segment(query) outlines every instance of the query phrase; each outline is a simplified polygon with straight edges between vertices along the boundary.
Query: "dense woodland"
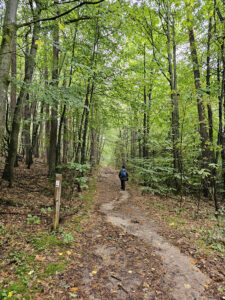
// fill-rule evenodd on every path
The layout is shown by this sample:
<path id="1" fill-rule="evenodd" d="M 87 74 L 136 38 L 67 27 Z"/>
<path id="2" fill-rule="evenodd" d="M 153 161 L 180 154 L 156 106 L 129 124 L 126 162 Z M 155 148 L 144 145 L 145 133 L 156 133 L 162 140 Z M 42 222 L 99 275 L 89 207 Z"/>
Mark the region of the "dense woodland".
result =
<path id="1" fill-rule="evenodd" d="M 1 162 L 4 166 L 3 178 L 12 186 L 14 171 L 20 160 L 24 160 L 29 169 L 32 165 L 34 158 L 39 158 L 47 163 L 50 177 L 62 166 L 78 170 L 81 177 L 88 164 L 92 168 L 100 163 L 105 145 L 110 145 L 111 159 L 119 165 L 126 163 L 145 191 L 164 195 L 175 194 L 182 203 L 183 195 L 190 194 L 214 202 L 216 213 L 223 209 L 222 202 L 225 190 L 225 0 L 198 1 L 188 0 L 121 1 L 39 0 L 22 1 L 8 0 L 1 2 L 0 11 L 1 34 L 0 65 L 0 127 Z M 107 137 L 107 132 L 114 129 L 114 138 Z"/>
<path id="2" fill-rule="evenodd" d="M 201 299 L 197 296 L 204 292 L 204 299 L 224 299 L 225 197 L 225 0 L 0 0 L 0 299 L 187 299 Z M 62 194 L 60 212 L 60 225 L 52 230 L 52 218 L 56 202 L 53 198 L 56 174 L 62 174 Z M 129 174 L 128 190 L 120 191 L 118 171 L 124 163 Z M 178 298 L 171 294 L 178 283 L 184 293 L 189 292 L 190 297 L 179 294 Z M 167 243 L 178 250 L 171 255 L 158 246 Z M 166 263 L 161 256 L 162 251 L 168 259 L 173 256 L 176 264 Z M 194 280 L 201 273 L 209 277 L 210 281 Z M 188 269 L 184 263 L 183 254 L 187 255 Z M 191 273 L 185 272 L 195 267 L 199 268 Z M 112 220 L 121 220 L 122 227 Z M 140 237 L 141 227 L 145 235 Z"/>

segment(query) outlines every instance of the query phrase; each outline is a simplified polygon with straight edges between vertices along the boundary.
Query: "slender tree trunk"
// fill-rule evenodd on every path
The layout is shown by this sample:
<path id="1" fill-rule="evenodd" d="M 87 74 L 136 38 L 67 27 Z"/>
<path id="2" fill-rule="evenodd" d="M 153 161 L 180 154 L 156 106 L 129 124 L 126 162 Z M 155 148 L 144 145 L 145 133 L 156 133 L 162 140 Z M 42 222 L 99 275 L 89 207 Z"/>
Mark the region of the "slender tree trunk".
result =
<path id="1" fill-rule="evenodd" d="M 37 114 L 37 106 L 35 106 L 35 109 L 33 115 L 33 127 L 32 140 L 32 144 L 30 156 L 29 167 L 30 167 L 33 162 L 32 155 L 33 157 L 33 153 L 36 158 L 39 158 L 39 149 L 38 140 L 41 133 L 41 127 L 42 121 L 40 120 L 37 122 L 36 118 Z M 40 114 L 42 115 L 44 111 L 44 104 L 43 102 L 41 103 Z M 40 132 L 38 135 L 39 127 L 40 128 Z"/>
<path id="2" fill-rule="evenodd" d="M 90 104 L 92 103 L 94 90 L 94 82 L 92 82 L 91 91 L 90 90 L 90 86 L 88 86 L 86 95 L 86 99 L 85 104 L 88 108 L 86 108 L 85 113 L 84 127 L 82 140 L 81 157 L 81 164 L 85 164 L 86 160 L 86 154 L 85 156 L 86 148 L 86 140 L 88 128 L 89 118 L 89 112 Z M 90 95 L 90 100 L 89 97 L 89 93 Z"/>
<path id="3" fill-rule="evenodd" d="M 67 163 L 68 149 L 68 145 L 69 141 L 68 136 L 68 121 L 66 117 L 63 124 L 63 163 Z"/>
<path id="4" fill-rule="evenodd" d="M 147 153 L 147 101 L 146 84 L 146 44 L 144 44 L 144 48 L 143 63 L 144 82 L 144 108 L 143 125 L 143 158 L 147 158 L 148 154 Z"/>
<path id="5" fill-rule="evenodd" d="M 222 170 L 223 182 L 225 188 L 225 131 L 224 133 L 225 127 L 225 44 L 224 40 L 221 48 L 222 64 L 223 69 L 222 73 L 221 90 L 221 97 L 220 95 L 221 106 L 223 103 L 223 122 L 224 126 L 223 127 L 221 136 L 222 148 L 221 154 L 222 162 Z M 221 113 L 222 115 L 222 112 Z"/>
<path id="6" fill-rule="evenodd" d="M 61 134 L 62 128 L 65 121 L 66 108 L 66 104 L 64 104 L 62 114 L 60 119 L 59 130 L 58 137 L 57 148 L 56 159 L 58 165 L 61 161 Z M 73 68 L 72 62 L 74 58 L 75 54 L 75 50 L 76 38 L 78 29 L 78 25 L 76 25 L 74 35 L 73 42 L 72 55 L 71 60 L 70 75 L 68 87 L 70 87 L 72 82 Z M 64 79 L 64 86 L 66 86 L 66 82 Z M 65 79 L 65 76 L 64 77 Z"/>
<path id="7" fill-rule="evenodd" d="M 31 136 L 31 110 L 30 105 L 28 101 L 29 100 L 29 96 L 27 93 L 26 103 L 27 101 L 27 103 L 24 108 L 24 120 L 23 133 L 24 139 L 25 157 L 25 162 L 28 167 L 30 160 Z"/>
<path id="8" fill-rule="evenodd" d="M 85 157 L 86 145 L 86 139 L 88 122 L 89 108 L 93 98 L 94 85 L 94 81 L 96 76 L 95 72 L 93 75 L 89 76 L 87 84 L 87 88 L 85 100 L 85 106 L 83 110 L 80 127 L 78 135 L 78 145 L 76 151 L 75 162 L 79 162 L 79 155 L 80 157 L 81 163 L 83 162 L 84 163 L 86 159 Z M 91 62 L 91 66 L 89 67 L 93 68 L 95 65 L 96 67 L 97 59 L 97 53 L 99 41 L 100 34 L 98 20 L 97 18 L 96 28 L 95 41 L 94 39 L 92 54 Z M 82 128 L 83 130 L 83 136 L 82 133 Z M 90 96 L 90 101 L 89 99 Z M 82 136 L 82 141 L 81 139 Z"/>
<path id="9" fill-rule="evenodd" d="M 6 103 L 7 95 L 9 80 L 9 76 L 8 78 L 10 68 L 12 51 L 12 43 L 15 38 L 16 28 L 16 15 L 18 4 L 18 0 L 7 0 L 6 3 L 6 9 L 4 22 L 3 27 L 2 36 L 2 40 L 0 48 L 0 108 L 1 106 L 0 113 L 0 148 L 2 144 L 2 140 L 5 129 L 5 125 Z"/>
<path id="10" fill-rule="evenodd" d="M 179 128 L 179 107 L 178 103 L 177 82 L 176 57 L 176 44 L 175 23 L 175 19 L 171 12 L 171 5 L 168 0 L 163 7 L 165 11 L 164 15 L 162 12 L 162 8 L 159 4 L 159 13 L 162 23 L 165 34 L 167 38 L 167 51 L 168 67 L 169 77 L 162 71 L 163 74 L 170 84 L 172 109 L 171 118 L 172 143 L 173 147 L 173 161 L 174 171 L 181 174 L 182 164 L 180 151 L 179 144 L 180 137 Z M 151 31 L 151 37 L 153 48 L 153 54 L 155 58 L 155 45 L 153 39 L 153 35 Z M 180 188 L 180 184 L 176 179 L 176 184 L 178 191 Z M 171 28 L 172 30 L 172 38 L 171 35 Z"/>
<path id="11" fill-rule="evenodd" d="M 16 79 L 17 69 L 16 49 L 16 34 L 14 34 L 12 44 L 12 48 L 11 65 L 11 75 L 14 80 Z M 12 80 L 11 82 L 11 116 L 13 116 L 16 104 L 16 85 Z"/>
<path id="12" fill-rule="evenodd" d="M 62 115 L 61 115 L 59 127 L 58 138 L 57 146 L 56 159 L 57 165 L 61 163 L 61 142 L 62 128 L 65 121 L 66 106 L 64 103 L 63 108 Z"/>
<path id="13" fill-rule="evenodd" d="M 208 162 L 208 157 L 210 157 L 210 153 L 208 145 L 209 136 L 207 131 L 206 120 L 205 110 L 202 97 L 200 78 L 200 72 L 196 45 L 194 33 L 193 28 L 189 28 L 189 39 L 191 51 L 191 56 L 193 64 L 193 71 L 194 75 L 195 87 L 197 94 L 197 102 L 198 114 L 200 131 L 202 155 L 203 161 Z"/>
<path id="14" fill-rule="evenodd" d="M 37 46 L 36 41 L 37 41 L 40 28 L 40 24 L 35 22 L 33 29 L 33 34 L 31 47 L 29 55 L 26 55 L 25 64 L 25 73 L 24 84 L 22 85 L 15 109 L 10 137 L 10 141 L 7 160 L 6 161 L 5 168 L 3 174 L 3 178 L 9 181 L 9 186 L 12 186 L 13 178 L 13 170 L 16 158 L 17 152 L 18 142 L 22 112 L 23 101 L 26 99 L 27 94 L 27 90 L 26 88 L 27 84 L 31 83 L 34 70 L 35 66 L 35 61 L 37 50 Z M 36 12 L 36 18 L 38 18 L 41 12 L 40 6 L 36 0 L 37 5 Z"/>
<path id="15" fill-rule="evenodd" d="M 209 137 L 210 141 L 213 146 L 213 116 L 212 109 L 210 101 L 210 79 L 211 75 L 210 64 L 210 51 L 212 32 L 212 17 L 210 17 L 209 20 L 208 31 L 207 50 L 207 60 L 206 64 L 207 68 L 206 73 L 206 85 L 208 97 L 209 97 L 207 105 L 208 115 Z"/>
<path id="16" fill-rule="evenodd" d="M 52 106 L 51 111 L 51 123 L 50 138 L 49 159 L 49 176 L 53 176 L 55 172 L 56 166 L 56 161 L 57 141 L 57 133 L 58 129 L 57 118 L 58 104 L 56 100 L 55 102 Z M 59 29 L 57 23 L 55 29 L 54 27 L 53 38 L 54 42 L 53 47 L 53 64 L 52 75 L 53 85 L 57 87 L 58 85 L 58 79 L 59 73 L 58 69 L 59 55 L 59 51 L 58 47 L 59 41 Z"/>
<path id="17" fill-rule="evenodd" d="M 199 126 L 199 130 L 201 141 L 202 164 L 202 168 L 208 169 L 209 168 L 209 164 L 212 160 L 212 151 L 210 151 L 209 142 L 209 136 L 206 123 L 207 123 L 204 104 L 203 103 L 203 98 L 201 88 L 200 75 L 200 71 L 198 59 L 197 50 L 194 33 L 192 26 L 188 28 L 189 34 L 189 39 L 190 45 L 191 55 L 193 66 L 194 79 L 196 92 L 197 92 L 197 104 L 198 112 Z M 205 177 L 203 181 L 204 195 L 208 196 L 209 192 L 208 187 L 208 182 L 209 178 Z"/>

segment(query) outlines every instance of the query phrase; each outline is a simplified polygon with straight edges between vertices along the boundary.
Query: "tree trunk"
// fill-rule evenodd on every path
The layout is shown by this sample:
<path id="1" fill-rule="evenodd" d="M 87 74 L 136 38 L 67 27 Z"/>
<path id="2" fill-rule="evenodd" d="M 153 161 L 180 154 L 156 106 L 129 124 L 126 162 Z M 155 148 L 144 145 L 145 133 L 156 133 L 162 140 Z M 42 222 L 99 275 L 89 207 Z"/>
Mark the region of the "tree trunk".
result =
<path id="1" fill-rule="evenodd" d="M 6 3 L 6 9 L 4 22 L 3 26 L 2 39 L 0 50 L 0 108 L 1 106 L 0 113 L 0 148 L 2 144 L 2 139 L 4 134 L 5 128 L 5 124 L 6 102 L 7 95 L 9 80 L 9 73 L 11 61 L 12 49 L 12 44 L 16 31 L 16 15 L 18 4 L 18 0 L 7 0 Z"/>
<path id="2" fill-rule="evenodd" d="M 189 35 L 189 39 L 190 45 L 191 55 L 193 66 L 194 79 L 196 92 L 197 92 L 197 106 L 198 110 L 199 130 L 201 141 L 202 164 L 202 168 L 210 170 L 209 169 L 209 163 L 212 162 L 212 151 L 210 151 L 209 142 L 209 136 L 206 123 L 207 123 L 204 105 L 203 102 L 203 98 L 201 88 L 200 75 L 200 71 L 198 59 L 197 50 L 194 33 L 193 27 L 189 27 L 188 29 Z M 203 186 L 204 196 L 208 196 L 209 192 L 208 188 L 209 182 L 208 183 L 209 179 L 210 178 L 206 177 L 203 179 Z"/>
<path id="3" fill-rule="evenodd" d="M 189 39 L 191 52 L 191 56 L 193 65 L 193 69 L 194 77 L 195 87 L 197 94 L 197 101 L 198 115 L 200 131 L 201 142 L 202 158 L 205 163 L 208 162 L 208 157 L 210 157 L 210 153 L 208 145 L 209 136 L 207 131 L 206 120 L 205 110 L 202 98 L 202 96 L 200 78 L 200 72 L 196 45 L 194 33 L 193 28 L 189 28 Z M 208 164 L 204 164 L 205 166 Z"/>
<path id="4" fill-rule="evenodd" d="M 24 139 L 25 157 L 25 162 L 28 167 L 30 161 L 31 141 L 31 110 L 29 102 L 28 104 L 29 97 L 28 93 L 27 96 L 26 100 L 27 104 L 25 105 L 24 112 L 24 120 L 23 133 Z"/>
<path id="5" fill-rule="evenodd" d="M 224 133 L 225 127 L 225 44 L 224 40 L 221 48 L 222 64 L 222 66 L 223 68 L 221 86 L 221 94 L 220 98 L 221 104 L 221 106 L 223 102 L 223 113 L 224 121 L 223 119 L 224 125 L 222 131 L 221 137 L 222 145 L 221 157 L 222 159 L 222 172 L 224 188 L 225 188 L 225 131 Z M 221 114 L 222 116 L 222 111 Z"/>
<path id="6" fill-rule="evenodd" d="M 85 164 L 86 160 L 86 154 L 85 156 L 86 148 L 86 140 L 88 128 L 89 117 L 89 113 L 90 105 L 93 99 L 94 86 L 94 82 L 92 82 L 91 90 L 90 92 L 90 88 L 89 83 L 87 89 L 85 105 L 88 107 L 85 110 L 84 127 L 82 139 L 81 156 L 81 164 Z M 90 95 L 90 100 L 89 97 L 89 93 Z"/>
<path id="7" fill-rule="evenodd" d="M 84 164 L 86 157 L 85 158 L 86 144 L 86 139 L 88 122 L 89 108 L 93 98 L 94 84 L 94 82 L 96 74 L 94 73 L 93 75 L 89 76 L 87 84 L 87 88 L 85 100 L 85 106 L 83 110 L 81 122 L 79 131 L 78 136 L 78 145 L 76 151 L 75 162 L 79 162 L 79 156 L 81 156 L 80 160 L 82 164 L 83 162 Z M 99 39 L 100 35 L 99 28 L 98 20 L 97 18 L 96 29 L 95 40 L 94 40 L 92 53 L 90 69 L 96 66 L 97 54 Z M 82 128 L 84 131 L 82 136 Z M 81 135 L 82 137 L 82 142 L 81 139 Z M 83 125 L 84 125 L 84 129 L 83 129 Z M 89 99 L 90 96 L 90 101 Z"/>
<path id="8" fill-rule="evenodd" d="M 146 85 L 146 46 L 144 43 L 144 49 L 143 62 L 144 84 L 144 89 L 143 93 L 144 97 L 144 108 L 143 125 L 143 158 L 146 158 L 148 156 L 147 151 L 147 102 Z"/>
<path id="9" fill-rule="evenodd" d="M 207 66 L 206 75 L 206 85 L 208 97 L 209 97 L 207 105 L 208 115 L 209 137 L 210 141 L 213 146 L 213 116 L 212 109 L 210 101 L 210 79 L 211 75 L 210 62 L 210 46 L 212 34 L 212 17 L 210 17 L 209 20 L 208 31 L 207 50 L 207 59 L 206 68 Z"/>
<path id="10" fill-rule="evenodd" d="M 36 41 L 37 41 L 40 28 L 40 24 L 35 22 L 33 29 L 33 34 L 31 47 L 29 55 L 26 55 L 25 64 L 25 76 L 23 85 L 22 85 L 15 109 L 10 137 L 10 142 L 9 147 L 8 154 L 3 175 L 3 178 L 9 181 L 9 186 L 12 187 L 13 177 L 13 171 L 14 165 L 16 158 L 17 153 L 18 141 L 20 126 L 22 114 L 22 110 L 23 102 L 27 95 L 27 90 L 26 88 L 29 83 L 31 83 L 34 70 L 35 66 L 35 61 L 37 50 L 37 46 Z M 37 5 L 36 12 L 36 17 L 38 18 L 41 12 L 40 7 L 36 1 Z"/>
<path id="11" fill-rule="evenodd" d="M 69 143 L 68 134 L 68 127 L 67 129 L 68 124 L 68 120 L 65 118 L 63 125 L 64 126 L 63 129 L 63 163 L 67 163 L 68 149 L 68 141 Z"/>
<path id="12" fill-rule="evenodd" d="M 48 169 L 49 176 L 53 176 L 55 172 L 56 166 L 56 161 L 57 141 L 57 135 L 58 127 L 57 118 L 58 104 L 56 100 L 51 109 L 51 123 L 50 138 L 49 159 L 49 171 Z M 54 39 L 53 48 L 53 64 L 52 75 L 53 85 L 57 87 L 58 85 L 58 79 L 59 73 L 58 69 L 59 57 L 59 51 L 58 47 L 59 41 L 59 28 L 57 24 L 54 26 L 56 26 L 53 33 L 53 41 Z"/>
<path id="13" fill-rule="evenodd" d="M 17 69 L 16 49 L 16 34 L 14 34 L 12 44 L 12 48 L 11 65 L 11 75 L 14 80 L 16 79 Z M 12 80 L 11 83 L 11 117 L 12 119 L 12 115 L 13 116 L 16 104 L 16 85 Z"/>

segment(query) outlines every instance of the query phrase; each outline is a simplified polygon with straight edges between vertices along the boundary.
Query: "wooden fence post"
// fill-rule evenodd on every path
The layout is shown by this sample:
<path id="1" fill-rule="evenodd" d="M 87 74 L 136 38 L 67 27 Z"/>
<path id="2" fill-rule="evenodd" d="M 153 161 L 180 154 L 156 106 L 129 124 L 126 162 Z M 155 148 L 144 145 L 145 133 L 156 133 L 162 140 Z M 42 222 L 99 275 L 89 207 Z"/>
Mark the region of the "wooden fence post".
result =
<path id="1" fill-rule="evenodd" d="M 56 230 L 59 224 L 59 220 L 60 204 L 61 193 L 62 179 L 62 175 L 60 174 L 56 174 L 55 188 L 54 197 L 54 204 L 53 225 L 53 229 Z"/>

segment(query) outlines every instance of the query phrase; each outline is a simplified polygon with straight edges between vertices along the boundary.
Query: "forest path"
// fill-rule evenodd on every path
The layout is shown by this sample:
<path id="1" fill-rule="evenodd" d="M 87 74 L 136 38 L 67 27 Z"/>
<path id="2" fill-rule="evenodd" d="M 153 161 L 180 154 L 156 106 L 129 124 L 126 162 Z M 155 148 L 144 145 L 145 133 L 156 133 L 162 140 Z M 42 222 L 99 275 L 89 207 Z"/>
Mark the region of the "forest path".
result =
<path id="1" fill-rule="evenodd" d="M 107 220 L 113 224 L 122 228 L 124 232 L 133 235 L 146 242 L 152 247 L 154 247 L 154 253 L 159 256 L 162 261 L 165 273 L 163 276 L 166 284 L 170 289 L 171 295 L 173 299 L 205 299 L 202 295 L 205 286 L 209 280 L 198 268 L 191 263 L 191 258 L 181 253 L 179 249 L 173 246 L 157 233 L 157 225 L 152 221 L 147 218 L 146 212 L 140 210 L 140 209 L 136 204 L 135 198 L 130 195 L 128 187 L 128 191 L 120 191 L 118 198 L 109 202 L 103 203 L 100 208 L 102 212 L 106 214 Z M 111 172 L 107 174 L 107 169 L 104 170 L 101 176 L 105 186 L 113 187 Z M 100 193 L 104 194 L 104 190 L 100 189 Z M 151 282 L 147 283 L 151 286 Z M 148 298 L 146 293 L 146 298 Z"/>
<path id="2" fill-rule="evenodd" d="M 199 271 L 191 262 L 191 258 L 180 253 L 179 249 L 171 245 L 158 234 L 156 225 L 146 216 L 146 212 L 136 205 L 137 198 L 131 195 L 132 189 L 128 186 L 127 191 L 120 191 L 120 184 L 117 173 L 113 169 L 106 167 L 102 169 L 97 181 L 95 194 L 94 207 L 82 233 L 83 237 L 80 244 L 80 253 L 82 253 L 66 273 L 64 278 L 61 278 L 65 283 L 73 281 L 74 287 L 69 290 L 76 291 L 75 296 L 81 299 L 91 299 L 95 300 L 102 299 L 135 299 L 139 300 L 144 299 L 180 299 L 184 300 L 201 299 L 214 299 L 204 296 L 204 287 L 208 281 L 208 277 Z M 74 294 L 69 293 L 74 297 Z"/>

